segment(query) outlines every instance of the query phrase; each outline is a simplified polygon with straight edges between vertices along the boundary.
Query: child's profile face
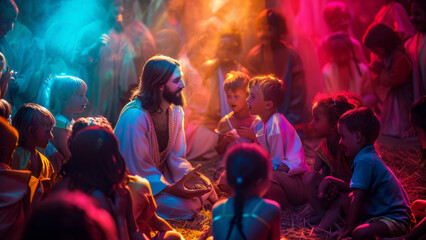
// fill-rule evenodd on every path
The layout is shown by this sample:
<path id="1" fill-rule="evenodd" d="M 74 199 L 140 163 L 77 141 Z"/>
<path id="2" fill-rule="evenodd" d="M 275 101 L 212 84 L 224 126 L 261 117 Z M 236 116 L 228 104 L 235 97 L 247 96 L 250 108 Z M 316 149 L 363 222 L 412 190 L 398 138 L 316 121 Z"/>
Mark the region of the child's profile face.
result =
<path id="1" fill-rule="evenodd" d="M 221 37 L 218 45 L 217 54 L 218 59 L 222 62 L 227 62 L 234 61 L 236 58 L 238 54 L 239 45 L 237 41 L 231 37 L 229 36 L 223 36 L 225 37 Z"/>
<path id="2" fill-rule="evenodd" d="M 35 129 L 34 138 L 34 139 L 36 143 L 36 147 L 38 147 L 44 149 L 46 148 L 49 142 L 53 137 L 52 131 L 53 127 L 54 126 L 47 126 L 42 124 Z"/>
<path id="3" fill-rule="evenodd" d="M 422 149 L 426 149 L 426 134 L 425 130 L 420 127 L 413 124 L 413 130 L 414 128 L 415 135 L 418 139 L 420 143 Z"/>
<path id="4" fill-rule="evenodd" d="M 327 117 L 326 111 L 324 107 L 322 106 L 315 106 L 314 104 L 314 108 L 312 110 L 312 114 L 313 118 L 310 124 L 316 135 L 321 138 L 326 137 L 328 136 L 332 129 L 331 125 Z"/>
<path id="5" fill-rule="evenodd" d="M 75 94 L 71 96 L 69 100 L 65 103 L 64 107 L 64 111 L 66 111 L 74 114 L 75 113 L 82 113 L 85 109 L 87 105 L 88 101 L 85 95 L 86 95 L 87 87 L 84 83 L 76 90 Z"/>
<path id="6" fill-rule="evenodd" d="M 13 26 L 15 19 L 14 19 L 10 17 L 6 16 L 0 12 L 0 39 L 5 37 L 7 33 L 13 29 Z"/>
<path id="7" fill-rule="evenodd" d="M 246 100 L 248 96 L 247 97 L 247 92 L 242 89 L 236 89 L 235 91 L 233 90 L 227 90 L 226 92 L 225 90 L 227 103 L 233 112 L 236 113 L 240 112 L 248 108 L 247 102 Z"/>
<path id="8" fill-rule="evenodd" d="M 346 156 L 347 157 L 352 158 L 350 157 L 355 157 L 362 148 L 362 147 L 359 143 L 358 137 L 356 132 L 353 133 L 348 130 L 345 124 L 338 124 L 338 130 L 341 137 L 340 139 L 340 143 L 344 152 Z"/>
<path id="9" fill-rule="evenodd" d="M 249 95 L 247 99 L 248 107 L 251 115 L 260 115 L 264 112 L 266 108 L 263 94 L 260 88 L 255 86 L 249 89 Z"/>

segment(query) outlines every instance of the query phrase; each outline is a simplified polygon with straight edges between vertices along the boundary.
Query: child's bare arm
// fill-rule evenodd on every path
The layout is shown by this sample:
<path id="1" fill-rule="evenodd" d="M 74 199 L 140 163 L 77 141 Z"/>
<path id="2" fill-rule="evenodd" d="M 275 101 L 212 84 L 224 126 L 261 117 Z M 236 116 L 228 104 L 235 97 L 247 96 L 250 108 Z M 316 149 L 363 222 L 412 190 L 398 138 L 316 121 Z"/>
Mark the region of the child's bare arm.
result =
<path id="1" fill-rule="evenodd" d="M 325 177 L 321 182 L 319 186 L 319 193 L 325 193 L 327 189 L 328 189 L 330 184 L 332 184 L 336 185 L 340 193 L 341 192 L 350 192 L 350 188 L 348 183 L 340 179 L 329 176 L 327 177 Z"/>

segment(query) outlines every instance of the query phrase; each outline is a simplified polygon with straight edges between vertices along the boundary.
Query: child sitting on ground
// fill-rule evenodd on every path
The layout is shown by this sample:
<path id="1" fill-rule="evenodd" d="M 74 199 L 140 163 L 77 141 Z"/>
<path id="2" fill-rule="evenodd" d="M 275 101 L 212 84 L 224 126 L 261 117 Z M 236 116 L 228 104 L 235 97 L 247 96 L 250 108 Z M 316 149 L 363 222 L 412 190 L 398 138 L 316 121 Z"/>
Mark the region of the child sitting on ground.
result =
<path id="1" fill-rule="evenodd" d="M 56 123 L 52 131 L 54 138 L 51 140 L 49 145 L 45 152 L 45 154 L 49 159 L 54 167 L 56 172 L 58 172 L 65 161 L 71 156 L 67 144 L 68 136 L 69 138 L 71 131 L 71 125 L 73 122 L 73 115 L 81 113 L 85 110 L 88 101 L 85 95 L 87 90 L 87 84 L 82 80 L 72 76 L 56 76 L 51 79 L 52 83 L 50 101 L 50 108 L 55 117 Z"/>
<path id="2" fill-rule="evenodd" d="M 249 142 L 253 141 L 247 138 L 247 130 L 241 128 L 243 127 L 248 128 L 253 125 L 253 121 L 255 121 L 256 117 L 250 114 L 246 100 L 248 96 L 248 84 L 250 80 L 249 76 L 241 72 L 230 71 L 227 76 L 223 85 L 225 92 L 227 102 L 232 111 L 221 119 L 215 131 L 220 135 L 216 147 L 217 152 L 222 156 L 226 151 L 226 150 L 232 143 Z M 219 170 L 225 166 L 222 161 L 218 166 Z"/>
<path id="3" fill-rule="evenodd" d="M 41 180 L 45 179 L 47 180 L 46 184 L 50 185 L 49 181 L 52 177 L 54 173 L 54 168 L 47 158 L 36 149 L 38 148 L 45 149 L 52 138 L 52 129 L 55 124 L 55 120 L 52 114 L 45 108 L 37 104 L 32 103 L 28 103 L 19 108 L 12 120 L 13 126 L 19 131 L 19 143 L 13 156 L 11 163 L 12 169 L 23 170 L 30 170 L 33 176 Z"/>
<path id="4" fill-rule="evenodd" d="M 278 204 L 274 201 L 262 198 L 270 185 L 271 165 L 267 152 L 258 145 L 249 143 L 241 143 L 230 148 L 225 156 L 227 175 L 227 181 L 235 193 L 231 198 L 217 202 L 212 210 L 213 224 L 213 235 L 215 240 L 230 239 L 280 239 L 280 218 L 281 210 Z"/>
<path id="5" fill-rule="evenodd" d="M 270 155 L 274 171 L 272 175 L 271 186 L 265 197 L 276 201 L 280 204 L 281 208 L 287 208 L 293 206 L 297 206 L 306 203 L 307 197 L 303 189 L 303 185 L 302 176 L 309 168 L 305 161 L 305 157 L 302 145 L 299 137 L 293 127 L 282 114 L 278 113 L 277 109 L 283 102 L 286 95 L 286 86 L 284 82 L 272 76 L 260 76 L 252 79 L 249 83 L 249 95 L 247 102 L 249 106 L 249 110 L 252 115 L 258 115 L 262 121 L 253 126 L 254 134 L 251 130 L 247 137 L 258 143 L 265 148 Z"/>
<path id="6" fill-rule="evenodd" d="M 409 231 L 412 225 L 411 212 L 409 204 L 409 200 L 401 184 L 392 172 L 382 160 L 375 150 L 374 144 L 379 134 L 380 128 L 380 123 L 378 118 L 370 108 L 361 107 L 347 112 L 340 117 L 338 124 L 339 133 L 341 137 L 341 144 L 349 165 L 353 173 L 350 184 L 351 193 L 349 196 L 341 194 L 338 199 L 334 202 L 318 227 L 323 230 L 327 230 L 332 223 L 337 220 L 337 213 L 347 213 L 347 220 L 344 228 L 332 234 L 342 237 L 349 235 L 357 239 L 373 239 L 376 237 L 391 237 L 403 235 Z M 346 183 L 328 176 L 327 180 L 322 182 L 320 186 L 320 193 L 323 193 L 333 185 L 340 189 L 348 187 Z"/>
<path id="7" fill-rule="evenodd" d="M 314 102 L 312 110 L 313 119 L 311 123 L 311 126 L 316 136 L 323 139 L 319 145 L 315 150 L 316 156 L 313 171 L 306 172 L 303 179 L 307 195 L 310 203 L 316 214 L 308 220 L 309 224 L 318 223 L 320 222 L 326 210 L 325 206 L 318 197 L 318 187 L 323 178 L 330 175 L 349 183 L 352 173 L 345 159 L 344 153 L 339 143 L 340 137 L 337 127 L 337 123 L 340 116 L 347 111 L 360 106 L 360 100 L 349 93 L 342 93 L 330 95 L 318 95 Z"/>
<path id="8" fill-rule="evenodd" d="M 1 204 L 0 211 L 0 239 L 18 239 L 23 229 L 25 220 L 28 216 L 30 208 L 30 199 L 31 193 L 28 187 L 29 180 L 32 172 L 24 170 L 13 170 L 9 167 L 13 154 L 18 143 L 18 133 L 4 118 L 0 117 L 0 134 L 1 138 L 0 145 L 0 200 Z"/>

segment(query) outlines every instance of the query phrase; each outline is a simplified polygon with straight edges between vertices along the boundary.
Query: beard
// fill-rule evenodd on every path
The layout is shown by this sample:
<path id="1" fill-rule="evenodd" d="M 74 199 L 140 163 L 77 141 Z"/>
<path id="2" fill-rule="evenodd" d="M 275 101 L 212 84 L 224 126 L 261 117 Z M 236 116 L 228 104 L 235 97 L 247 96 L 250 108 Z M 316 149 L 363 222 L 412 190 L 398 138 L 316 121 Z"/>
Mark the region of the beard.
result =
<path id="1" fill-rule="evenodd" d="M 181 89 L 176 90 L 178 91 L 172 92 L 166 85 L 163 92 L 163 97 L 168 103 L 173 104 L 179 106 L 183 106 L 185 102 L 185 99 Z M 180 93 L 180 95 L 177 94 Z"/>

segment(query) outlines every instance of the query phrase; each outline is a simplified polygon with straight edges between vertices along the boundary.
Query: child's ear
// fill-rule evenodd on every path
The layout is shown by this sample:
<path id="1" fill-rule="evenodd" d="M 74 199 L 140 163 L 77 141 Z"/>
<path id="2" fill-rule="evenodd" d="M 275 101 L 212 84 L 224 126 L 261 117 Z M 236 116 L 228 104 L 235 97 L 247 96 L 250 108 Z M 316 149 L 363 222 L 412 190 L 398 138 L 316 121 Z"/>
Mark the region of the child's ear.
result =
<path id="1" fill-rule="evenodd" d="M 35 129 L 33 125 L 32 125 L 30 126 L 29 126 L 27 131 L 28 135 L 28 136 L 32 137 L 35 136 Z"/>
<path id="2" fill-rule="evenodd" d="M 363 138 L 362 134 L 358 131 L 355 132 L 356 142 L 358 144 L 362 144 L 364 138 Z"/>
<path id="3" fill-rule="evenodd" d="M 274 105 L 272 100 L 268 100 L 270 101 L 265 101 L 265 106 L 267 110 L 268 108 L 268 110 L 273 108 Z"/>
<path id="4" fill-rule="evenodd" d="M 165 90 L 164 89 L 165 85 L 164 84 L 160 86 L 159 89 L 161 92 Z"/>

